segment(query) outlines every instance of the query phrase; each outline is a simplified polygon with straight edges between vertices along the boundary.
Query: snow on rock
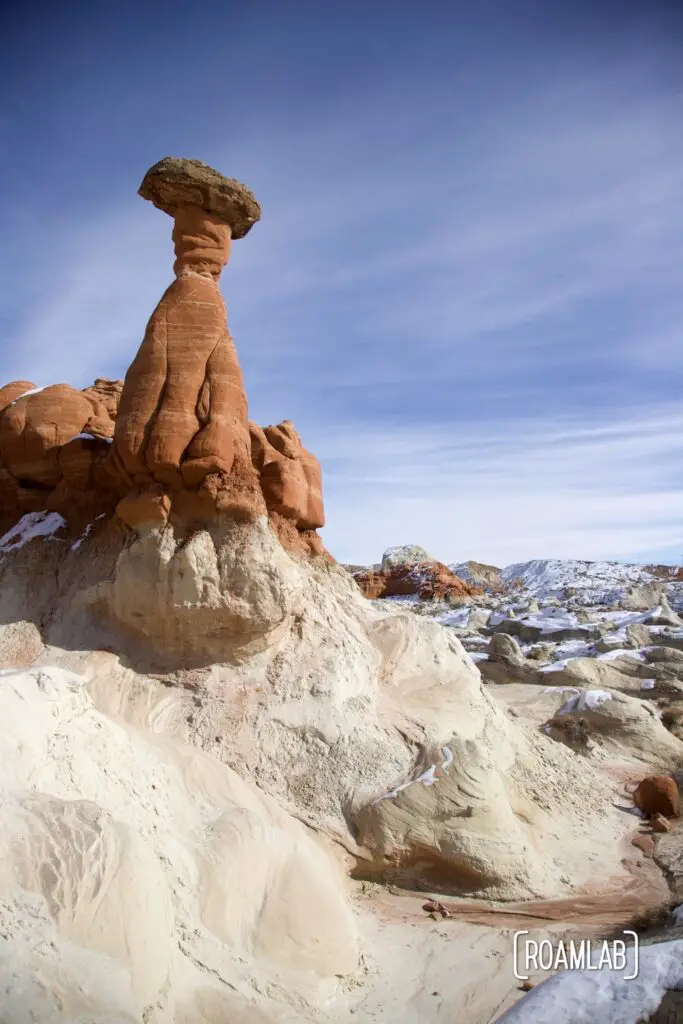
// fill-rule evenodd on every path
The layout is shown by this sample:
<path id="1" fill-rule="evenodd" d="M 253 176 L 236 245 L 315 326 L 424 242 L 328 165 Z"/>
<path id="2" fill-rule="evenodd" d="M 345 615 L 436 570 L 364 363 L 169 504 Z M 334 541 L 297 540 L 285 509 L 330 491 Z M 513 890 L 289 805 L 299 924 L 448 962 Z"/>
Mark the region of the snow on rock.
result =
<path id="1" fill-rule="evenodd" d="M 623 657 L 627 657 L 639 661 L 645 661 L 646 659 L 642 652 L 638 650 L 618 648 L 597 655 L 595 660 L 604 661 L 611 661 Z"/>
<path id="2" fill-rule="evenodd" d="M 399 793 L 411 786 L 418 783 L 429 786 L 435 784 L 439 778 L 436 774 L 437 767 L 443 771 L 447 771 L 453 760 L 453 754 L 449 747 L 442 747 L 443 761 L 438 764 L 433 764 L 416 778 L 407 781 L 398 785 L 393 789 L 379 796 L 373 803 L 376 804 L 386 799 L 395 799 Z"/>
<path id="3" fill-rule="evenodd" d="M 639 951 L 639 969 L 637 977 L 627 980 L 629 975 L 634 973 L 634 950 L 627 950 L 627 966 L 625 970 L 604 968 L 600 970 L 560 971 L 534 988 L 498 1019 L 500 1024 L 573 1024 L 637 1024 L 655 1012 L 663 998 L 666 991 L 683 988 L 683 939 L 641 947 Z M 592 963 L 598 963 L 595 952 Z"/>
<path id="4" fill-rule="evenodd" d="M 92 523 L 87 524 L 83 533 L 71 546 L 70 550 L 74 551 L 79 549 L 83 542 L 91 533 L 94 523 L 103 518 L 107 513 L 103 513 L 98 515 Z"/>
<path id="5" fill-rule="evenodd" d="M 548 673 L 560 671 L 567 667 L 572 658 L 566 658 L 559 661 L 546 665 L 541 666 L 538 670 L 542 673 Z"/>
<path id="6" fill-rule="evenodd" d="M 561 642 L 555 649 L 555 655 L 561 658 L 574 658 L 591 656 L 594 649 L 594 643 L 576 639 L 571 639 Z"/>
<path id="7" fill-rule="evenodd" d="M 13 405 L 22 398 L 35 394 L 39 393 L 45 390 L 45 386 L 37 387 L 36 388 L 30 389 L 18 396 L 10 405 Z"/>
<path id="8" fill-rule="evenodd" d="M 596 561 L 547 559 L 512 564 L 501 571 L 501 579 L 508 584 L 519 581 L 524 590 L 538 597 L 558 596 L 567 588 L 583 591 L 594 591 L 596 599 L 601 591 L 603 596 L 619 588 L 653 581 L 655 577 L 642 566 Z M 594 603 L 608 603 L 597 600 Z"/>
<path id="9" fill-rule="evenodd" d="M 554 607 L 546 607 L 537 612 L 515 616 L 524 625 L 538 629 L 546 636 L 564 630 L 577 630 L 587 629 L 591 628 L 584 623 L 580 623 L 575 613 L 562 608 Z M 515 608 L 505 608 L 491 614 L 488 624 L 492 629 L 510 618 L 510 611 L 515 612 Z"/>
<path id="10" fill-rule="evenodd" d="M 67 443 L 76 440 L 99 441 L 103 441 L 110 444 L 114 442 L 112 437 L 105 437 L 98 435 L 94 435 L 89 433 L 81 432 L 71 437 Z"/>
<path id="11" fill-rule="evenodd" d="M 683 904 L 681 904 L 671 910 L 670 918 L 672 925 L 677 926 L 683 926 Z"/>
<path id="12" fill-rule="evenodd" d="M 436 621 L 445 626 L 465 628 L 467 627 L 470 615 L 470 610 L 467 606 L 460 609 L 450 610 L 440 615 L 435 617 Z"/>
<path id="13" fill-rule="evenodd" d="M 66 526 L 66 522 L 59 513 L 42 511 L 26 514 L 0 539 L 0 552 L 16 550 L 37 537 L 45 537 L 50 538 L 59 530 Z"/>
<path id="14" fill-rule="evenodd" d="M 386 570 L 399 565 L 405 565 L 415 563 L 432 562 L 436 560 L 423 548 L 417 545 L 399 545 L 388 548 L 383 554 L 381 562 L 381 569 Z"/>
<path id="15" fill-rule="evenodd" d="M 581 712 L 589 710 L 595 710 L 607 701 L 612 699 L 612 695 L 609 691 L 593 690 L 586 690 L 578 693 L 569 698 L 565 704 L 557 710 L 557 714 L 564 714 L 572 712 Z"/>

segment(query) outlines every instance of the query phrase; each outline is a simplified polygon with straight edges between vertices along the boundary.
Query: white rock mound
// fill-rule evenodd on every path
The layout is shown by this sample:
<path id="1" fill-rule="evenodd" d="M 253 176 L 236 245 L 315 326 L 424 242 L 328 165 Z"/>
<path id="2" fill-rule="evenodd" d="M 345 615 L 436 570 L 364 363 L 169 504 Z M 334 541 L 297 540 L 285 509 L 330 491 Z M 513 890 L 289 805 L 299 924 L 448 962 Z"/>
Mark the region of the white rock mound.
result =
<path id="1" fill-rule="evenodd" d="M 609 877 L 623 827 L 612 785 L 566 747 L 514 721 L 497 705 L 453 631 L 393 606 L 381 609 L 364 599 L 347 572 L 320 559 L 295 559 L 278 545 L 265 520 L 184 532 L 176 525 L 135 535 L 104 517 L 79 539 L 35 538 L 0 559 L 0 657 L 17 651 L 17 630 L 37 633 L 46 646 L 30 673 L 0 679 L 0 707 L 6 723 L 0 780 L 4 788 L 2 878 L 9 949 L 7 991 L 18 992 L 42 1022 L 108 1012 L 147 1024 L 270 1020 L 268 1006 L 277 1006 L 277 1020 L 339 1020 L 339 977 L 353 977 L 360 954 L 339 863 L 358 876 L 437 885 L 440 890 L 505 899 L 560 895 L 596 879 L 596 864 L 583 855 L 589 845 Z"/>
<path id="2" fill-rule="evenodd" d="M 431 562 L 435 560 L 425 549 L 418 545 L 399 545 L 388 548 L 383 554 L 380 566 L 382 570 L 388 570 L 397 566 L 406 565 L 424 562 Z"/>
<path id="3" fill-rule="evenodd" d="M 278 987 L 283 1019 L 296 1020 L 296 1002 L 330 996 L 337 988 L 336 976 L 353 972 L 358 964 L 357 935 L 337 865 L 304 829 L 264 794 L 197 749 L 150 733 L 144 735 L 95 711 L 81 678 L 58 668 L 6 673 L 0 680 L 2 799 L 0 806 L 0 1000 L 3 1021 L 119 1020 L 124 1021 L 271 1021 L 253 976 L 257 970 L 262 983 Z"/>

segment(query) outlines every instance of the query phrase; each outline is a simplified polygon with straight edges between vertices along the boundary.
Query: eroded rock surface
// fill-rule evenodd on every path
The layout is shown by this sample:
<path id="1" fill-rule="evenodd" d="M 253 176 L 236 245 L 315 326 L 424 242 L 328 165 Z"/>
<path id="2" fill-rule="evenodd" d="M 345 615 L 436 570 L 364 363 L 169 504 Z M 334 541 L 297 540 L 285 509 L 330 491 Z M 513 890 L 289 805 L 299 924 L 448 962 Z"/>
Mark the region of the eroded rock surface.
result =
<path id="1" fill-rule="evenodd" d="M 166 157 L 147 172 L 138 193 L 174 219 L 175 277 L 152 314 L 141 345 L 123 381 L 100 378 L 82 392 L 61 384 L 38 389 L 29 381 L 16 381 L 0 390 L 0 514 L 5 530 L 24 513 L 55 509 L 79 530 L 98 514 L 116 507 L 122 524 L 138 532 L 157 528 L 168 521 L 203 524 L 223 519 L 249 521 L 267 516 L 280 543 L 297 554 L 325 554 L 316 530 L 325 524 L 319 461 L 305 449 L 291 421 L 263 428 L 249 422 L 247 400 L 237 353 L 228 330 L 225 304 L 218 288 L 218 278 L 229 258 L 232 240 L 244 237 L 260 216 L 260 207 L 248 188 L 197 161 Z"/>
<path id="2" fill-rule="evenodd" d="M 467 601 L 473 594 L 478 592 L 478 588 L 463 581 L 443 563 L 431 562 L 401 562 L 391 563 L 387 568 L 364 570 L 353 575 L 363 595 L 372 599 L 402 596 L 415 596 L 423 600 L 442 600 Z"/>

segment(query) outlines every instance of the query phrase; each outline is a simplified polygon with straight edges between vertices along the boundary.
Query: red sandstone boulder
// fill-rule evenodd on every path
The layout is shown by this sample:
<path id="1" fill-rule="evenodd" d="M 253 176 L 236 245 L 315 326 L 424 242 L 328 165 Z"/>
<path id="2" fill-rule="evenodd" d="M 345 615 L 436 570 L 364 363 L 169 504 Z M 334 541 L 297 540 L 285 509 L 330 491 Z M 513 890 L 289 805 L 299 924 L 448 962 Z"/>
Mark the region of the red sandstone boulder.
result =
<path id="1" fill-rule="evenodd" d="M 117 417 L 120 398 L 123 387 L 123 380 L 113 380 L 106 378 L 97 378 L 93 384 L 87 388 L 83 389 L 83 394 L 94 399 L 105 408 L 110 418 L 115 421 Z"/>
<path id="2" fill-rule="evenodd" d="M 384 570 L 366 570 L 355 574 L 354 577 L 364 595 L 370 599 L 399 596 L 416 596 L 423 600 L 436 600 L 466 598 L 481 592 L 480 588 L 464 582 L 444 564 L 434 561 L 393 565 Z"/>
<path id="3" fill-rule="evenodd" d="M 633 846 L 641 850 L 645 857 L 650 859 L 654 857 L 655 849 L 655 844 L 651 836 L 641 834 L 637 834 L 632 838 L 631 842 Z"/>
<path id="4" fill-rule="evenodd" d="M 4 409 L 16 400 L 28 392 L 34 392 L 38 390 L 34 384 L 28 381 L 23 381 L 19 381 L 11 382 L 0 389 L 0 411 Z"/>
<path id="5" fill-rule="evenodd" d="M 321 469 L 318 460 L 304 448 L 292 422 L 287 420 L 277 426 L 260 427 L 250 422 L 251 454 L 253 463 L 260 475 L 260 484 L 268 510 L 294 522 L 298 528 L 303 530 L 321 528 L 325 523 L 322 493 Z"/>
<path id="6" fill-rule="evenodd" d="M 150 491 L 144 493 L 128 495 L 119 502 L 116 507 L 116 514 L 126 525 L 133 529 L 144 527 L 154 527 L 163 525 L 167 521 L 170 511 L 171 503 L 169 497 L 161 492 L 154 493 Z"/>
<path id="7" fill-rule="evenodd" d="M 25 481 L 30 484 L 50 489 L 59 483 L 62 475 L 58 464 L 58 454 L 61 447 L 83 433 L 102 438 L 111 437 L 114 426 L 104 407 L 94 399 L 67 385 L 62 384 L 48 387 L 19 398 L 3 410 L 0 420 L 0 451 L 4 464 L 18 482 Z"/>
<path id="8" fill-rule="evenodd" d="M 678 786 L 675 780 L 669 776 L 651 776 L 643 779 L 638 785 L 633 793 L 633 799 L 636 806 L 650 817 L 659 814 L 666 818 L 676 817 L 680 815 L 681 802 Z"/>

